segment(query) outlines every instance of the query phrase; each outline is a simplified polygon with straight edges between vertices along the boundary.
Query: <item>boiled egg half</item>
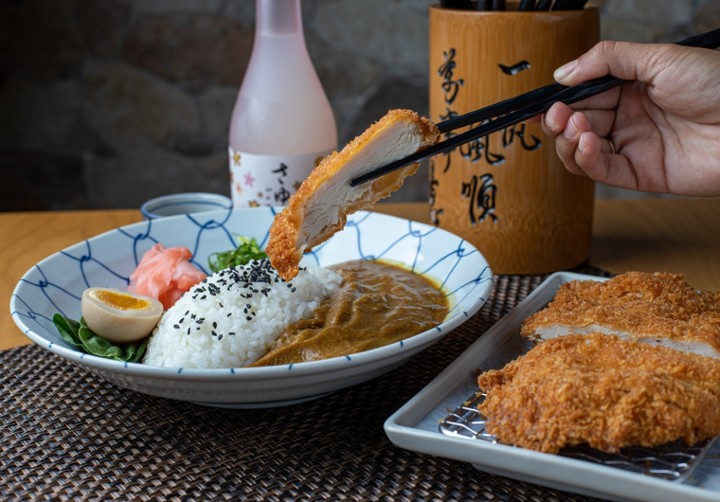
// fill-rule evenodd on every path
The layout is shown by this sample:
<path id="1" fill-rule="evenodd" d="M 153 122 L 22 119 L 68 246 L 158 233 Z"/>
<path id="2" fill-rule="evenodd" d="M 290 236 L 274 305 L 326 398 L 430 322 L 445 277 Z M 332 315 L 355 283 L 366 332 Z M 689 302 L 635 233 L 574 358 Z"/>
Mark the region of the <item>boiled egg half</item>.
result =
<path id="1" fill-rule="evenodd" d="M 94 287 L 85 290 L 82 295 L 81 302 L 81 310 L 87 326 L 97 335 L 115 343 L 131 343 L 139 340 L 149 335 L 158 322 L 163 312 L 163 305 L 157 300 L 151 297 L 134 294 L 111 288 Z"/>

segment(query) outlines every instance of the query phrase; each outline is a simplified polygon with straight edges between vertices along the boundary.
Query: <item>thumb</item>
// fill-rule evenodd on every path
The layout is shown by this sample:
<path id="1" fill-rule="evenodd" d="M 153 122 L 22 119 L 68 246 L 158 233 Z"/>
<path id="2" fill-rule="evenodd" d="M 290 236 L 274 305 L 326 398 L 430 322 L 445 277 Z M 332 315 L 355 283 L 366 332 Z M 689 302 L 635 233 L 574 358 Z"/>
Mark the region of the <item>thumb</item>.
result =
<path id="1" fill-rule="evenodd" d="M 662 44 L 646 44 L 612 41 L 604 41 L 597 44 L 587 52 L 578 58 L 556 69 L 553 76 L 557 82 L 566 85 L 574 85 L 598 77 L 609 75 L 626 80 L 638 80 L 649 82 L 657 70 L 655 66 L 658 56 L 664 52 Z"/>

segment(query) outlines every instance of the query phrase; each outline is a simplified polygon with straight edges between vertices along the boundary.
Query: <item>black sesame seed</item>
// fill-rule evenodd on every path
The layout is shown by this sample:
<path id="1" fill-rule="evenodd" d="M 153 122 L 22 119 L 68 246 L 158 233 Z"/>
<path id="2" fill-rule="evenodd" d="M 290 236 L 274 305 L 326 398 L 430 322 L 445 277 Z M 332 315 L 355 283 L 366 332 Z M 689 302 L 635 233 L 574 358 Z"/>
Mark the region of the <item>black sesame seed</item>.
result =
<path id="1" fill-rule="evenodd" d="M 180 328 L 179 324 L 174 324 L 173 327 L 175 329 L 180 329 Z"/>

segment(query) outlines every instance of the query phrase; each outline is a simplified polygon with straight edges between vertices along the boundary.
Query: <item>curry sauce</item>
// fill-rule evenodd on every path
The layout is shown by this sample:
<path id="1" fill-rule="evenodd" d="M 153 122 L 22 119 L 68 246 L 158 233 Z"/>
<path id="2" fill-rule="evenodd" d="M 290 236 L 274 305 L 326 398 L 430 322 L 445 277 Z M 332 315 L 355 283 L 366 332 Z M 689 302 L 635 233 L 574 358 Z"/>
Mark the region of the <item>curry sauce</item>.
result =
<path id="1" fill-rule="evenodd" d="M 343 277 L 343 284 L 315 310 L 312 316 L 290 325 L 265 355 L 251 365 L 266 366 L 312 361 L 347 355 L 391 344 L 428 330 L 444 321 L 449 309 L 447 298 L 440 289 L 425 277 L 389 263 L 357 260 L 343 263 L 329 267 Z"/>

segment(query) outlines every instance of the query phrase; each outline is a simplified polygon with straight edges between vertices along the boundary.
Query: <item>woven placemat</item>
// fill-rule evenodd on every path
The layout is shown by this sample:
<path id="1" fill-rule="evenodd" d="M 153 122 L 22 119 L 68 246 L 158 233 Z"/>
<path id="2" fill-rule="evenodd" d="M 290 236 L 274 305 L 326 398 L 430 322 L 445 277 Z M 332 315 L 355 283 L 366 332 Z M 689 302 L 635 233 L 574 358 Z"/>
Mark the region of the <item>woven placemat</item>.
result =
<path id="1" fill-rule="evenodd" d="M 383 422 L 426 385 L 477 338 L 541 283 L 545 276 L 497 276 L 492 296 L 477 315 L 433 346 L 386 375 L 312 402 L 277 409 L 242 411 L 216 409 L 143 395 L 111 384 L 32 344 L 0 353 L 1 408 L 0 467 L 0 499 L 107 500 L 204 500 L 229 499 L 298 500 L 493 500 L 546 501 L 589 500 L 582 497 L 481 472 L 468 464 L 412 452 L 394 446 L 384 434 Z M 608 275 L 586 265 L 574 271 L 599 275 Z"/>

